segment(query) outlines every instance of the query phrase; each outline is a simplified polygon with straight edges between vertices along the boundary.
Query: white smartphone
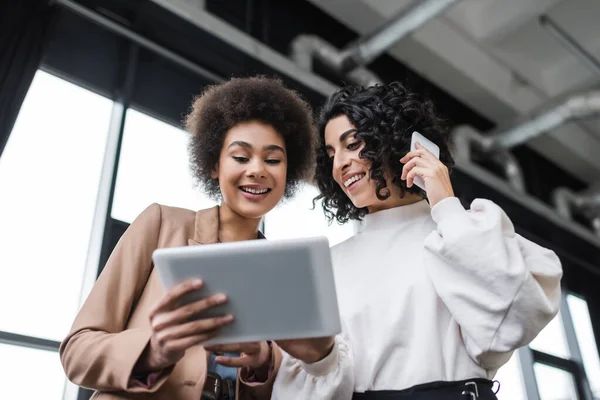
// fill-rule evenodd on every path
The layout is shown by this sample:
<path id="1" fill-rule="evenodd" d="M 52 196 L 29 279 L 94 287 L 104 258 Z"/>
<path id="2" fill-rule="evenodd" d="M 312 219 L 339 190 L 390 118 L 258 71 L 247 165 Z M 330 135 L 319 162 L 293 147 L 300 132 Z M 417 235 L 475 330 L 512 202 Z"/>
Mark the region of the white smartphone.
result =
<path id="1" fill-rule="evenodd" d="M 416 150 L 415 143 L 418 142 L 426 149 L 435 155 L 435 157 L 439 159 L 439 147 L 434 143 L 415 130 L 412 134 L 411 141 L 410 151 Z M 421 177 L 418 176 L 414 178 L 413 183 L 425 191 L 425 186 L 424 182 Z"/>

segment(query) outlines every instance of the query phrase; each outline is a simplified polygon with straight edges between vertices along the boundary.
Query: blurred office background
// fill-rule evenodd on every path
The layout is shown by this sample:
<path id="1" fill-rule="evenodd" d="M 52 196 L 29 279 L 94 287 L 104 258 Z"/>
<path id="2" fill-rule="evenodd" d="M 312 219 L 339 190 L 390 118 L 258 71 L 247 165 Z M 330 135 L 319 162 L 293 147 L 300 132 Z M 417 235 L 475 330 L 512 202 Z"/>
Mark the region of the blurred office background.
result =
<path id="1" fill-rule="evenodd" d="M 193 97 L 209 84 L 237 76 L 258 74 L 277 75 L 316 107 L 342 83 L 372 84 L 397 80 L 430 97 L 452 122 L 457 164 L 452 181 L 465 206 L 476 197 L 490 198 L 506 210 L 520 234 L 556 251 L 564 264 L 564 298 L 560 314 L 529 347 L 519 350 L 498 373 L 500 400 L 600 399 L 600 34 L 600 2 L 596 0 L 58 0 L 3 0 L 0 4 L 0 399 L 85 400 L 91 393 L 67 383 L 58 358 L 58 346 L 116 242 L 136 215 L 152 202 L 198 210 L 212 204 L 191 182 L 181 121 Z M 328 225 L 319 206 L 311 208 L 316 189 L 307 182 L 295 200 L 284 203 L 265 217 L 263 229 L 270 239 L 326 234 L 333 245 L 354 234 L 358 225 Z"/>

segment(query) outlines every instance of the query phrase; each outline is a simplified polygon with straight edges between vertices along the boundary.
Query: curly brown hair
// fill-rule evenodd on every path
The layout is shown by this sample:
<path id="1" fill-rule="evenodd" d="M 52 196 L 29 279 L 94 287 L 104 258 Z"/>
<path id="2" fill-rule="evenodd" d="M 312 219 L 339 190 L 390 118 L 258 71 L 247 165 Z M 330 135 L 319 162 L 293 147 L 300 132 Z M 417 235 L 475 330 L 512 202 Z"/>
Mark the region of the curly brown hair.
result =
<path id="1" fill-rule="evenodd" d="M 340 223 L 346 223 L 349 219 L 360 220 L 369 212 L 366 208 L 356 208 L 332 177 L 332 161 L 326 153 L 324 138 L 326 125 L 331 119 L 343 115 L 347 117 L 357 130 L 356 137 L 364 141 L 364 146 L 359 155 L 363 159 L 371 161 L 370 178 L 376 182 L 376 195 L 381 201 L 390 196 L 385 177 L 385 173 L 389 171 L 392 177 L 391 183 L 398 188 L 402 197 L 406 193 L 417 194 L 426 199 L 426 192 L 414 185 L 409 189 L 401 178 L 403 164 L 398 161 L 409 151 L 412 132 L 418 131 L 440 147 L 440 160 L 450 171 L 455 164 L 450 151 L 449 124 L 438 115 L 432 102 L 408 90 L 397 81 L 386 85 L 378 85 L 366 88 L 359 86 L 350 86 L 342 88 L 331 95 L 322 108 L 318 120 L 318 137 L 317 162 L 315 178 L 320 192 L 314 202 L 323 199 L 322 206 L 328 220 L 336 219 Z"/>
<path id="2" fill-rule="evenodd" d="M 188 144 L 191 170 L 196 181 L 211 198 L 218 200 L 221 195 L 218 180 L 212 178 L 211 174 L 218 162 L 220 154 L 227 132 L 237 124 L 250 121 L 258 121 L 272 126 L 284 139 L 288 161 L 286 186 L 284 197 L 288 198 L 293 196 L 300 182 L 311 177 L 314 165 L 316 134 L 311 107 L 294 91 L 286 88 L 279 79 L 258 76 L 247 78 L 234 78 L 224 83 L 206 87 L 202 94 L 196 97 L 185 120 L 186 130 L 191 134 Z"/>

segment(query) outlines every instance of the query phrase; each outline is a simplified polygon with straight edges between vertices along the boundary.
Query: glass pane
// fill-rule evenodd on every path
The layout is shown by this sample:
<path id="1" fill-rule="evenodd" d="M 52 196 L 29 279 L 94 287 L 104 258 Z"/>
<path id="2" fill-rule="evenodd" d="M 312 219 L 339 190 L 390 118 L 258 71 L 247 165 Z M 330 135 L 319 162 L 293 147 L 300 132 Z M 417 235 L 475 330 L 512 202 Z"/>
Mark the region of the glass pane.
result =
<path id="1" fill-rule="evenodd" d="M 325 236 L 329 239 L 330 247 L 345 240 L 354 234 L 356 225 L 353 223 L 348 223 L 344 225 L 339 225 L 336 221 L 329 225 L 324 216 L 320 201 L 313 211 L 312 200 L 318 193 L 318 189 L 305 183 L 298 191 L 296 196 L 292 199 L 283 202 L 265 216 L 265 236 L 269 239 L 283 239 L 316 236 Z"/>
<path id="2" fill-rule="evenodd" d="M 530 344 L 531 348 L 542 352 L 566 359 L 570 357 L 570 355 L 560 312 L 559 312 L 556 317 L 552 320 Z"/>
<path id="3" fill-rule="evenodd" d="M 130 108 L 127 113 L 118 171 L 114 200 L 111 214 L 113 218 L 129 223 L 150 204 L 155 203 L 197 210 L 210 207 L 215 204 L 194 187 L 189 167 L 187 148 L 187 132 Z"/>
<path id="4" fill-rule="evenodd" d="M 0 330 L 57 340 L 61 340 L 67 333 L 77 310 L 106 142 L 112 106 L 112 101 L 42 71 L 38 71 L 32 83 L 4 152 L 0 160 L 0 225 L 0 267 L 0 304 L 7 305 L 0 312 Z"/>
<path id="5" fill-rule="evenodd" d="M 585 300 L 573 295 L 568 295 L 567 300 L 574 326 L 577 339 L 580 349 L 586 374 L 593 394 L 595 398 L 600 398 L 600 360 L 592 326 L 588 306 Z"/>
<path id="6" fill-rule="evenodd" d="M 58 353 L 3 344 L 0 343 L 0 383 L 0 399 L 37 400 L 41 398 L 51 400 L 61 400 L 66 380 Z"/>
<path id="7" fill-rule="evenodd" d="M 498 400 L 527 400 L 520 366 L 518 353 L 516 351 L 506 365 L 501 367 L 493 379 L 499 381 L 500 385 L 497 395 Z"/>
<path id="8" fill-rule="evenodd" d="M 540 400 L 574 400 L 578 398 L 576 392 L 573 376 L 569 372 L 542 364 L 538 363 L 534 363 L 534 370 L 540 396 Z"/>

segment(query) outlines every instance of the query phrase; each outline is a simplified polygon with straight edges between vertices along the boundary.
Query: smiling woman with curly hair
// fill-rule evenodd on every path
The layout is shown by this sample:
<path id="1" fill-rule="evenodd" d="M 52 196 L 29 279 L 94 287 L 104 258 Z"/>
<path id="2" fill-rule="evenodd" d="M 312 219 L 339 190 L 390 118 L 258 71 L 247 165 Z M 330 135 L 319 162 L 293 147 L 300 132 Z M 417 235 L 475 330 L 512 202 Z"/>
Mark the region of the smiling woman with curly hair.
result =
<path id="1" fill-rule="evenodd" d="M 307 363 L 284 354 L 273 392 L 274 399 L 396 400 L 425 399 L 431 400 L 496 399 L 491 379 L 517 348 L 528 344 L 559 311 L 561 266 L 556 254 L 516 234 L 510 219 L 497 205 L 488 200 L 476 199 L 467 211 L 454 195 L 449 176 L 453 163 L 448 144 L 448 128 L 431 103 L 397 83 L 367 87 L 346 87 L 333 94 L 324 105 L 319 118 L 316 180 L 327 218 L 343 223 L 351 219 L 363 221 L 361 232 L 332 248 L 337 293 L 343 328 L 342 334 L 334 338 L 331 350 L 319 363 Z M 411 136 L 415 130 L 440 147 L 440 159 L 418 144 L 410 151 Z M 425 191 L 412 184 L 417 176 L 424 182 Z"/>
<path id="2" fill-rule="evenodd" d="M 287 149 L 287 180 L 284 196 L 288 198 L 292 196 L 302 179 L 309 178 L 313 171 L 314 149 L 314 125 L 311 107 L 299 97 L 297 93 L 285 88 L 278 79 L 258 77 L 232 79 L 227 84 L 210 86 L 200 95 L 195 100 L 185 122 L 187 129 L 191 136 L 188 146 L 191 170 L 196 180 L 208 195 L 217 200 L 221 199 L 222 195 L 218 180 L 213 176 L 214 169 L 218 162 L 223 143 L 229 130 L 237 124 L 253 121 L 259 121 L 274 128 L 284 141 Z"/>
<path id="3" fill-rule="evenodd" d="M 356 130 L 356 139 L 364 144 L 360 154 L 361 159 L 370 162 L 370 179 L 375 182 L 377 198 L 382 201 L 391 197 L 394 190 L 402 196 L 406 193 L 426 197 L 426 192 L 416 186 L 407 187 L 406 181 L 401 179 L 403 165 L 399 161 L 409 150 L 412 132 L 417 131 L 423 133 L 440 147 L 440 161 L 451 170 L 454 164 L 449 147 L 449 129 L 445 120 L 438 116 L 431 101 L 426 101 L 416 94 L 408 91 L 398 83 L 393 83 L 388 86 L 374 86 L 366 89 L 350 86 L 336 92 L 322 108 L 318 122 L 319 144 L 321 150 L 325 149 L 325 128 L 330 120 L 344 114 Z M 336 218 L 342 224 L 350 219 L 359 220 L 367 214 L 368 210 L 364 207 L 357 208 L 339 185 L 332 178 L 332 159 L 327 151 L 319 151 L 317 155 L 317 167 L 316 181 L 321 193 L 318 199 L 323 198 L 323 208 L 330 219 Z M 386 173 L 390 175 L 389 184 L 385 177 Z"/>
<path id="4" fill-rule="evenodd" d="M 262 217 L 275 207 L 284 196 L 290 196 L 302 178 L 311 172 L 314 153 L 315 131 L 311 109 L 296 92 L 287 89 L 278 78 L 252 77 L 234 79 L 208 87 L 194 101 L 185 123 L 190 135 L 189 149 L 191 166 L 196 179 L 212 197 L 221 200 L 218 206 L 196 211 L 156 204 L 151 205 L 137 217 L 120 239 L 60 348 L 60 356 L 67 376 L 75 384 L 95 390 L 94 399 L 198 400 L 203 399 L 267 400 L 271 398 L 271 389 L 282 354 L 276 344 L 264 341 L 208 347 L 205 343 L 234 321 L 234 315 L 203 316 L 208 309 L 219 315 L 218 307 L 228 301 L 225 293 L 219 293 L 188 304 L 181 301 L 188 294 L 212 283 L 196 279 L 186 281 L 164 292 L 152 260 L 154 249 L 264 239 L 258 228 Z M 322 353 L 327 354 L 330 345 L 319 341 L 303 341 L 303 351 L 288 350 L 306 362 L 315 362 Z"/>

